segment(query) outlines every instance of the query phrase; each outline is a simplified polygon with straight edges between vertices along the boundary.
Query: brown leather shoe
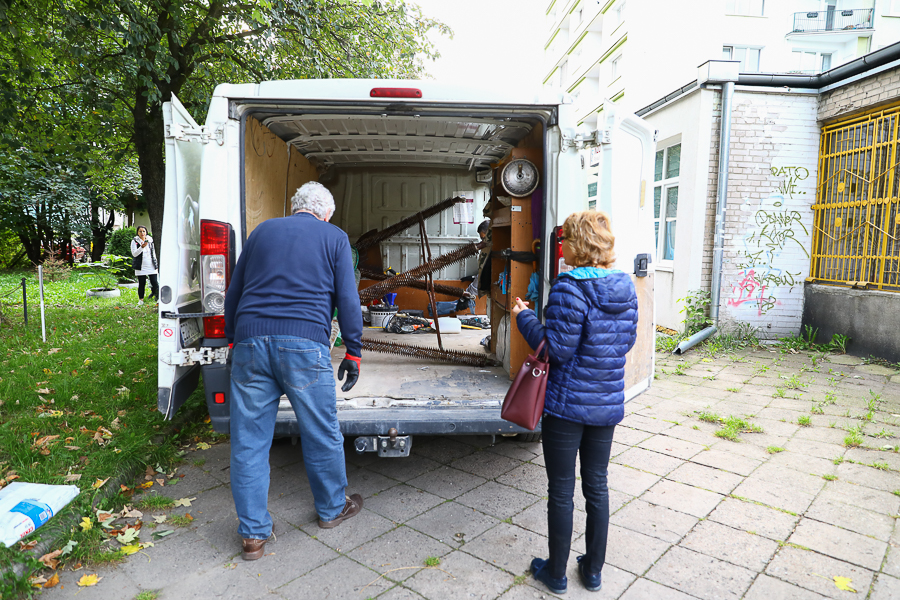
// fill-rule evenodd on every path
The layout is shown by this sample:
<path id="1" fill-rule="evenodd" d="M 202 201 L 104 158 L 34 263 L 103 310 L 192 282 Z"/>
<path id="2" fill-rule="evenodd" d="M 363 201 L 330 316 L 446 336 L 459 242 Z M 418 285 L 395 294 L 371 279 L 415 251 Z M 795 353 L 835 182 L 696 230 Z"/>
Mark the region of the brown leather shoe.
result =
<path id="1" fill-rule="evenodd" d="M 276 539 L 274 532 L 266 539 L 254 539 L 242 538 L 242 558 L 245 560 L 250 561 L 259 559 L 263 555 L 266 543 L 269 541 L 275 541 Z"/>
<path id="2" fill-rule="evenodd" d="M 319 519 L 318 524 L 319 528 L 328 529 L 333 528 L 339 525 L 345 520 L 354 516 L 360 512 L 363 506 L 363 499 L 360 494 L 354 494 L 346 498 L 346 502 L 344 507 L 340 514 L 333 520 L 327 522 Z"/>

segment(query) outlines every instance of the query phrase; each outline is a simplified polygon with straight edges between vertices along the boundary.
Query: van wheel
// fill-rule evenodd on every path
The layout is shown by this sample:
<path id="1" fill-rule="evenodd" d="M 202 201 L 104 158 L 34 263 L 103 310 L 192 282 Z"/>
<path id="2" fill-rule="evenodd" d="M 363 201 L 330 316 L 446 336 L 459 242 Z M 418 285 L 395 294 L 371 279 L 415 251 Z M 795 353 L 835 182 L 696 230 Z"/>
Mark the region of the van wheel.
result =
<path id="1" fill-rule="evenodd" d="M 535 433 L 526 433 L 517 435 L 517 440 L 521 442 L 534 443 L 540 442 L 541 438 L 541 432 L 537 432 Z"/>

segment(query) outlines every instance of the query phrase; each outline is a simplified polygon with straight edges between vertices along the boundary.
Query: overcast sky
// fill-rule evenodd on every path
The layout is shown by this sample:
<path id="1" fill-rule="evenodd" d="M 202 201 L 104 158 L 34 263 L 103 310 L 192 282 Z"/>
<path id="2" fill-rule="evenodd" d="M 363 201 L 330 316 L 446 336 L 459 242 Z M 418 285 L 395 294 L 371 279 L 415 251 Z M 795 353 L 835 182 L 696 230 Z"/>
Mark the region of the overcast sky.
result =
<path id="1" fill-rule="evenodd" d="M 435 62 L 426 62 L 426 71 L 437 80 L 451 82 L 477 82 L 481 85 L 494 84 L 533 92 L 539 88 L 543 75 L 541 68 L 546 31 L 544 13 L 549 0 L 406 0 L 411 4 L 419 4 L 425 16 L 441 20 L 454 30 L 454 40 L 433 33 L 432 37 L 442 56 Z"/>

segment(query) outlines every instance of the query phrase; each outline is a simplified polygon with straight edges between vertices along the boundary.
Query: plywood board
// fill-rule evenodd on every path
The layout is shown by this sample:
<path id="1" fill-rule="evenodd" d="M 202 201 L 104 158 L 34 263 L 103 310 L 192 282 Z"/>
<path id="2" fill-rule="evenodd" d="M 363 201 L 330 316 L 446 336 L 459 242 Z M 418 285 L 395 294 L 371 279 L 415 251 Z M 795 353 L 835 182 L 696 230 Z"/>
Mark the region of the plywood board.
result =
<path id="1" fill-rule="evenodd" d="M 264 125 L 251 116 L 247 120 L 245 143 L 245 186 L 246 226 L 248 236 L 257 225 L 266 220 L 285 216 L 285 200 L 288 170 L 288 153 L 287 144 L 273 133 Z"/>
<path id="2" fill-rule="evenodd" d="M 649 273 L 647 277 L 636 277 L 632 275 L 638 299 L 638 313 L 639 317 L 636 343 L 626 356 L 625 375 L 625 386 L 626 390 L 649 378 L 653 378 L 653 360 L 655 349 L 654 296 L 654 273 Z"/>
<path id="3" fill-rule="evenodd" d="M 315 167 L 302 154 L 290 146 L 289 151 L 288 176 L 285 205 L 284 209 L 286 214 L 291 214 L 291 199 L 299 187 L 308 182 L 313 181 L 318 181 L 318 173 Z"/>

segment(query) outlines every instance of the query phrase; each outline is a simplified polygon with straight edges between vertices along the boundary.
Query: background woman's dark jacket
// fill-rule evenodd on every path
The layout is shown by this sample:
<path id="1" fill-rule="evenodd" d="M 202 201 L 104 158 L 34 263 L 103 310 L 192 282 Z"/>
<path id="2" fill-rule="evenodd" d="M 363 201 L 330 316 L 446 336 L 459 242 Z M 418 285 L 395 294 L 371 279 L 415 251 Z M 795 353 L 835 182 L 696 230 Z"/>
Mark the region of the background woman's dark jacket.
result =
<path id="1" fill-rule="evenodd" d="M 518 328 L 531 347 L 535 349 L 544 337 L 549 347 L 550 367 L 544 413 L 567 420 L 597 426 L 617 425 L 624 417 L 624 377 L 625 355 L 635 343 L 638 317 L 637 297 L 630 275 L 620 271 L 589 267 L 581 267 L 562 274 L 554 283 L 550 291 L 546 313 L 546 325 L 541 324 L 533 310 L 522 310 L 517 317 Z"/>

